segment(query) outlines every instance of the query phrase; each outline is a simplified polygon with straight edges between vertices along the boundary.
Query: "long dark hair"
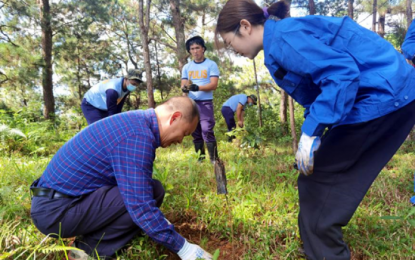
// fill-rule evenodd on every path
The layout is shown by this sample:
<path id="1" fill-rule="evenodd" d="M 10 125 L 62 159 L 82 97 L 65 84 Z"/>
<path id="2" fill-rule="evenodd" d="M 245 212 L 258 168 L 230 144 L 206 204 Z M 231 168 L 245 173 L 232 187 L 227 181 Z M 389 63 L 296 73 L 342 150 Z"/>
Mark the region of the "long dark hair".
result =
<path id="1" fill-rule="evenodd" d="M 215 31 L 215 38 L 216 46 L 218 46 L 218 37 L 220 33 L 235 32 L 238 36 L 239 32 L 238 28 L 242 19 L 245 19 L 250 22 L 253 26 L 258 25 L 263 25 L 267 19 L 264 14 L 263 9 L 256 4 L 253 0 L 229 0 L 225 5 L 219 15 Z M 273 3 L 267 10 L 268 14 L 275 16 L 281 19 L 286 18 L 289 14 L 289 4 L 283 0 Z"/>

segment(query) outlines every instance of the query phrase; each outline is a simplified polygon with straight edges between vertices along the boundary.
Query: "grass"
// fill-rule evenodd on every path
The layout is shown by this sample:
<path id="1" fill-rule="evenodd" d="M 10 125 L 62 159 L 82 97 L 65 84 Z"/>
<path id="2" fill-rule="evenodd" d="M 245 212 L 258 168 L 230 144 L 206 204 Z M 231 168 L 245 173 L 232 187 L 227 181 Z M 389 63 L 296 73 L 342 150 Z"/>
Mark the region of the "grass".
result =
<path id="1" fill-rule="evenodd" d="M 176 229 L 190 241 L 199 244 L 212 253 L 219 249 L 220 255 L 218 259 L 302 259 L 298 250 L 301 246 L 297 225 L 298 203 L 298 194 L 296 186 L 297 172 L 291 167 L 294 160 L 289 143 L 281 144 L 269 144 L 258 149 L 242 148 L 236 143 L 231 145 L 223 141 L 219 142 L 219 153 L 225 164 L 228 181 L 228 203 L 224 195 L 217 195 L 213 167 L 209 162 L 198 163 L 189 138 L 183 144 L 166 149 L 158 149 L 155 164 L 154 177 L 162 182 L 167 192 L 162 210 L 168 219 L 175 224 Z M 415 259 L 415 209 L 409 205 L 409 199 L 413 194 L 413 172 L 415 168 L 415 143 L 407 141 L 384 169 L 374 183 L 348 226 L 344 230 L 344 238 L 352 250 L 352 259 Z M 68 239 L 58 240 L 47 238 L 34 227 L 30 219 L 30 203 L 29 186 L 32 181 L 41 175 L 51 157 L 12 157 L 0 157 L 0 259 L 66 259 L 63 245 L 70 243 Z M 175 255 L 144 236 L 134 239 L 117 259 L 180 259 Z"/>

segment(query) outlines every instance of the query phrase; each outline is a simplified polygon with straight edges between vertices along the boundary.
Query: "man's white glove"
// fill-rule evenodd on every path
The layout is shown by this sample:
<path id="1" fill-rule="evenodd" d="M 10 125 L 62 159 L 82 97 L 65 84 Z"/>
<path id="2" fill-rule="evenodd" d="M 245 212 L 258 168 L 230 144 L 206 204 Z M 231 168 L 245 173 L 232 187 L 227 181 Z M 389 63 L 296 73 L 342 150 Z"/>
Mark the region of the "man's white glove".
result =
<path id="1" fill-rule="evenodd" d="M 179 257 L 183 260 L 197 260 L 195 259 L 211 260 L 213 256 L 204 250 L 199 246 L 195 244 L 190 243 L 185 240 L 185 243 L 181 250 L 177 253 Z"/>
<path id="2" fill-rule="evenodd" d="M 296 154 L 296 159 L 298 170 L 303 174 L 307 176 L 313 173 L 314 163 L 314 152 L 318 150 L 320 146 L 321 142 L 320 137 L 316 136 L 308 136 L 307 134 L 303 133 L 300 138 L 298 150 Z"/>

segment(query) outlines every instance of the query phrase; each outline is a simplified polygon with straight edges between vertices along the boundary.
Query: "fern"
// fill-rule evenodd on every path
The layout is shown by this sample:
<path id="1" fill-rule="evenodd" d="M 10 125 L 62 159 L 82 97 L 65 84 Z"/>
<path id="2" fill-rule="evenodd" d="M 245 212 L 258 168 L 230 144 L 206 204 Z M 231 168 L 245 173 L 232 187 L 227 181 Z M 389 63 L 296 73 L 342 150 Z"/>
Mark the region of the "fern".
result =
<path id="1" fill-rule="evenodd" d="M 20 130 L 15 128 L 11 128 L 8 126 L 4 124 L 1 124 L 0 127 L 0 136 L 4 137 L 9 138 L 16 136 L 21 136 L 19 137 L 27 138 L 25 134 Z"/>

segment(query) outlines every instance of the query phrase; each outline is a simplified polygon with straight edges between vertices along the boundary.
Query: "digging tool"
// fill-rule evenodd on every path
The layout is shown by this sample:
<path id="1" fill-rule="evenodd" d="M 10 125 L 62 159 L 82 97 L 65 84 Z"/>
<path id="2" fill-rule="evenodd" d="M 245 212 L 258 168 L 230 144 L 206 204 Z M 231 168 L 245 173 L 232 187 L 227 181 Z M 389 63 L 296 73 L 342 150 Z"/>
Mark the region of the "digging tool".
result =
<path id="1" fill-rule="evenodd" d="M 222 160 L 218 158 L 215 158 L 215 162 L 214 169 L 216 179 L 217 187 L 217 194 L 227 194 L 227 183 L 225 169 L 224 164 Z"/>
<path id="2" fill-rule="evenodd" d="M 229 215 L 229 221 L 231 229 L 231 233 L 232 253 L 232 260 L 234 260 L 235 253 L 234 250 L 233 224 L 232 211 L 230 207 L 228 198 L 227 193 L 227 181 L 226 177 L 225 168 L 223 161 L 217 157 L 215 159 L 215 163 L 214 168 L 217 186 L 217 194 L 224 194 L 226 199 L 226 208 Z"/>

